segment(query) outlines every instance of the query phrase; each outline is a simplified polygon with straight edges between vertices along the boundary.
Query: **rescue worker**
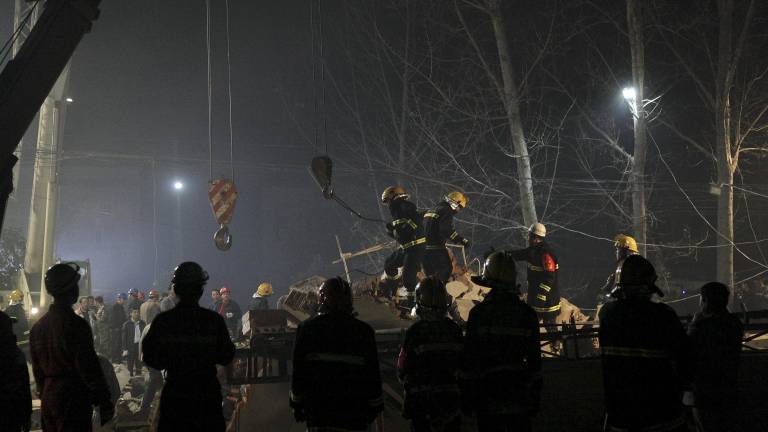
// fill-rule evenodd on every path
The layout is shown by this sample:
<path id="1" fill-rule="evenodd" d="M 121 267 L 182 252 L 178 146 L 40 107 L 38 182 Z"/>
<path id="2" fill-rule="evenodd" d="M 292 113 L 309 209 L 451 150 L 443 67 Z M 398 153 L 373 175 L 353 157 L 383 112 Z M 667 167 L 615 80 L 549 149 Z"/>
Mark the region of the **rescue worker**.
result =
<path id="1" fill-rule="evenodd" d="M 148 301 L 141 304 L 140 309 L 140 319 L 146 323 L 146 324 L 150 324 L 153 319 L 161 312 L 160 305 L 158 300 L 159 296 L 158 292 L 153 289 L 148 292 Z"/>
<path id="2" fill-rule="evenodd" d="M 443 282 L 433 277 L 427 277 L 416 286 L 416 315 L 420 319 L 408 329 L 397 360 L 397 369 L 398 377 L 403 384 L 405 393 L 403 408 L 403 416 L 411 421 L 411 430 L 417 432 L 458 432 L 461 428 L 461 400 L 458 380 L 463 344 L 463 336 L 460 327 L 446 316 L 451 300 L 447 293 Z"/>
<path id="3" fill-rule="evenodd" d="M 447 284 L 452 274 L 453 263 L 446 247 L 447 242 L 468 247 L 470 242 L 457 233 L 453 226 L 453 219 L 456 213 L 467 206 L 468 199 L 462 192 L 454 191 L 449 193 L 430 211 L 424 214 L 424 223 L 426 238 L 426 249 L 423 261 L 424 272 L 428 276 L 434 276 Z"/>
<path id="4" fill-rule="evenodd" d="M 138 297 L 139 291 L 135 288 L 131 288 L 128 292 L 128 297 L 124 305 L 126 316 L 130 315 L 130 310 L 135 308 L 136 309 L 140 309 L 141 302 Z"/>
<path id="5" fill-rule="evenodd" d="M 273 288 L 271 283 L 267 282 L 262 282 L 257 288 L 254 294 L 253 294 L 251 302 L 249 306 L 249 310 L 270 310 L 269 301 L 269 297 L 273 295 Z"/>
<path id="6" fill-rule="evenodd" d="M 91 327 L 73 312 L 72 306 L 77 300 L 79 292 L 78 283 L 80 279 L 79 266 L 73 263 L 60 263 L 51 267 L 45 274 L 45 288 L 54 299 L 48 311 L 31 329 L 30 344 L 33 373 L 41 401 L 41 413 L 42 431 L 68 432 L 92 431 L 92 404 L 98 406 L 102 426 L 114 416 L 114 406 L 111 402 L 109 389 L 94 349 Z"/>
<path id="7" fill-rule="evenodd" d="M 319 302 L 318 315 L 300 323 L 297 330 L 293 358 L 293 372 L 290 394 L 290 405 L 297 422 L 306 422 L 309 431 L 331 430 L 336 431 L 365 431 L 383 409 L 382 384 L 379 369 L 378 354 L 372 327 L 354 317 L 351 288 L 347 282 L 338 277 L 324 281 L 318 292 Z"/>
<path id="8" fill-rule="evenodd" d="M 657 276 L 653 265 L 642 256 L 633 255 L 624 259 L 616 273 L 616 286 L 610 295 L 617 300 L 605 304 L 599 312 L 599 340 L 601 351 L 606 411 L 605 431 L 687 431 L 682 401 L 683 391 L 690 389 L 693 368 L 685 367 L 693 362 L 692 350 L 680 320 L 672 308 L 665 304 L 651 301 L 653 294 L 664 295 L 656 285 Z"/>
<path id="9" fill-rule="evenodd" d="M 403 309 L 409 311 L 413 306 L 413 299 L 415 287 L 418 282 L 418 273 L 421 269 L 424 255 L 426 239 L 422 225 L 422 218 L 415 205 L 410 201 L 405 189 L 399 186 L 389 186 L 382 192 L 381 203 L 388 206 L 393 220 L 386 224 L 387 234 L 399 243 L 396 249 L 385 261 L 385 284 L 393 288 L 389 289 L 390 294 L 400 283 L 402 278 L 402 288 L 397 290 L 397 297 Z M 402 274 L 399 272 L 402 267 Z"/>
<path id="10" fill-rule="evenodd" d="M 23 302 L 24 296 L 21 290 L 15 289 L 10 293 L 9 298 L 10 302 L 9 306 L 5 309 L 5 313 L 15 321 L 13 324 L 13 332 L 16 337 L 17 343 L 23 350 L 27 350 L 29 342 L 29 324 Z"/>
<path id="11" fill-rule="evenodd" d="M 110 340 L 110 358 L 113 363 L 121 363 L 122 359 L 122 337 L 121 333 L 123 325 L 127 319 L 127 317 L 124 304 L 127 297 L 126 293 L 121 293 L 116 296 L 116 301 L 109 314 Z"/>
<path id="12" fill-rule="evenodd" d="M 95 299 L 93 318 L 94 324 L 93 328 L 95 339 L 94 343 L 97 353 L 104 355 L 108 355 L 110 352 L 109 338 L 110 339 L 110 326 L 108 309 L 105 307 L 103 296 L 97 296 Z"/>
<path id="13" fill-rule="evenodd" d="M 141 340 L 141 335 L 146 324 L 140 317 L 140 312 L 136 309 L 132 309 L 130 315 L 130 320 L 126 321 L 122 328 L 122 341 L 123 353 L 126 357 L 126 359 L 129 376 L 141 375 L 142 366 L 140 361 L 139 344 Z"/>
<path id="14" fill-rule="evenodd" d="M 217 310 L 219 306 L 221 301 L 221 297 L 220 292 L 218 288 L 213 288 L 215 289 L 211 289 L 211 305 L 208 309 L 216 311 Z"/>
<path id="15" fill-rule="evenodd" d="M 472 276 L 473 283 L 492 289 L 485 300 L 474 307 L 468 316 L 463 358 L 463 408 L 466 413 L 476 413 L 479 431 L 531 431 L 531 418 L 538 413 L 542 383 L 539 323 L 535 310 L 521 300 L 514 258 L 508 252 L 493 252 L 486 260 L 482 276 Z"/>
<path id="16" fill-rule="evenodd" d="M 221 300 L 218 305 L 216 312 L 220 314 L 224 319 L 231 336 L 234 340 L 240 337 L 240 331 L 242 312 L 237 302 L 231 298 L 231 293 L 229 287 L 223 287 L 219 290 L 221 295 Z"/>
<path id="17" fill-rule="evenodd" d="M 17 345 L 17 341 L 13 331 L 13 319 L 4 313 L 0 311 L 0 431 L 15 432 L 29 432 L 31 424 L 32 404 L 29 375 L 25 356 Z"/>
<path id="18" fill-rule="evenodd" d="M 615 280 L 616 268 L 623 260 L 629 256 L 639 254 L 637 243 L 633 237 L 623 234 L 618 234 L 614 240 L 614 246 L 616 250 L 616 264 L 609 275 L 598 296 L 598 301 L 604 301 L 604 297 L 608 295 L 615 286 Z"/>
<path id="19" fill-rule="evenodd" d="M 215 365 L 228 365 L 234 357 L 235 347 L 231 341 L 223 318 L 209 309 L 200 307 L 198 303 L 204 291 L 204 286 L 208 280 L 208 274 L 196 262 L 183 262 L 175 269 L 172 280 L 173 289 L 180 302 L 172 309 L 161 313 L 155 318 L 142 342 L 143 359 L 148 367 L 166 371 L 166 381 L 160 398 L 158 432 L 179 431 L 224 432 L 225 420 L 222 411 L 222 396 Z"/>
<path id="20" fill-rule="evenodd" d="M 734 418 L 738 411 L 738 380 L 739 360 L 744 332 L 742 323 L 735 315 L 730 313 L 727 308 L 730 293 L 726 285 L 716 282 L 704 284 L 700 292 L 701 311 L 696 314 L 687 330 L 696 354 L 695 373 L 693 384 L 693 392 L 686 395 L 683 401 L 692 406 L 698 432 L 708 432 L 712 431 L 725 432 L 734 430 Z"/>
<path id="21" fill-rule="evenodd" d="M 529 244 L 527 248 L 509 251 L 509 255 L 517 261 L 527 261 L 527 302 L 534 310 L 545 325 L 547 332 L 551 333 L 557 331 L 556 321 L 561 309 L 557 275 L 559 267 L 557 259 L 552 249 L 545 240 L 547 232 L 545 226 L 540 223 L 534 223 L 529 229 L 528 240 Z M 553 349 L 557 351 L 557 341 L 553 341 Z"/>

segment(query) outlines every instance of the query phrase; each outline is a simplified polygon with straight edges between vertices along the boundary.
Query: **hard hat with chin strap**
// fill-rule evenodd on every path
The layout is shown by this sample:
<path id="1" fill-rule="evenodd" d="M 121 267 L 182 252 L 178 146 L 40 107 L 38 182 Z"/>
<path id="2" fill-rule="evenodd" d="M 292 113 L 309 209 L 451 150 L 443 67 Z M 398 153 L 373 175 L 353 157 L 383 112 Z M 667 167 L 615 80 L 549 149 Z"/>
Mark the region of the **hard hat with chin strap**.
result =
<path id="1" fill-rule="evenodd" d="M 393 200 L 400 197 L 408 197 L 408 195 L 403 187 L 399 186 L 388 186 L 382 193 L 381 197 L 381 201 L 383 204 L 387 204 Z"/>
<path id="2" fill-rule="evenodd" d="M 636 241 L 633 237 L 623 234 L 618 234 L 614 239 L 615 243 L 614 244 L 615 247 L 621 249 L 626 249 L 634 253 L 639 253 L 638 246 Z"/>
<path id="3" fill-rule="evenodd" d="M 446 201 L 457 209 L 459 208 L 461 209 L 466 208 L 468 203 L 468 199 L 465 194 L 459 191 L 452 191 L 445 196 Z"/>
<path id="4" fill-rule="evenodd" d="M 264 297 L 273 295 L 273 287 L 271 283 L 267 282 L 262 282 L 258 287 L 256 291 L 256 295 Z"/>
<path id="5" fill-rule="evenodd" d="M 546 227 L 541 223 L 537 222 L 537 223 L 532 224 L 529 229 L 529 233 L 541 238 L 545 238 L 547 233 Z"/>

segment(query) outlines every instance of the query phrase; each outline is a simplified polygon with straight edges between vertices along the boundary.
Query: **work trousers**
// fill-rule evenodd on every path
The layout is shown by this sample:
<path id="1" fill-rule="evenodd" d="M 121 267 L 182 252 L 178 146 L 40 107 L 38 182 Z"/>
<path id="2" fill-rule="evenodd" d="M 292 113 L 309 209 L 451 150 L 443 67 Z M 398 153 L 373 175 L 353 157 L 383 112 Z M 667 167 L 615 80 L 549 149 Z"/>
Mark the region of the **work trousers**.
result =
<path id="1" fill-rule="evenodd" d="M 423 244 L 406 248 L 398 247 L 385 261 L 385 272 L 390 279 L 395 278 L 398 273 L 398 269 L 402 267 L 402 273 L 403 285 L 409 292 L 413 292 L 418 282 L 418 273 L 421 269 L 424 256 L 425 249 Z"/>
<path id="2" fill-rule="evenodd" d="M 137 374 L 141 374 L 141 370 L 142 368 L 141 363 L 139 360 L 139 343 L 134 343 L 127 347 L 127 365 L 130 376 L 134 376 L 134 372 Z"/>
<path id="3" fill-rule="evenodd" d="M 161 372 L 155 369 L 148 367 L 149 377 L 143 397 L 141 407 L 141 411 L 146 412 L 150 407 L 156 396 L 157 391 L 160 390 L 163 385 L 163 377 Z"/>
<path id="4" fill-rule="evenodd" d="M 426 276 L 433 276 L 446 283 L 448 282 L 452 274 L 453 266 L 450 256 L 446 247 L 428 247 L 424 254 L 423 265 Z"/>

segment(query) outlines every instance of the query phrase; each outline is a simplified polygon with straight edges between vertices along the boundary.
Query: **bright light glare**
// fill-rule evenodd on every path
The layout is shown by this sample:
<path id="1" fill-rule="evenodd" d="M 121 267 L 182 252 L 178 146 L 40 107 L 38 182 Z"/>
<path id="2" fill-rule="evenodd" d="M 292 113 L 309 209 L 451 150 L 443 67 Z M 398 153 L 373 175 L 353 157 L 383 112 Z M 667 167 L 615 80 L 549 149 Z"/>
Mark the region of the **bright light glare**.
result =
<path id="1" fill-rule="evenodd" d="M 31 315 L 37 315 L 39 313 L 39 309 L 36 307 L 32 307 L 30 310 Z"/>
<path id="2" fill-rule="evenodd" d="M 175 181 L 173 185 L 174 189 L 176 190 L 180 190 L 184 188 L 184 184 L 180 181 Z"/>
<path id="3" fill-rule="evenodd" d="M 67 103 L 72 103 L 74 102 L 73 98 L 69 97 L 66 97 L 65 100 Z"/>
<path id="4" fill-rule="evenodd" d="M 634 88 L 632 87 L 627 87 L 622 90 L 622 94 L 625 100 L 631 101 L 636 99 L 636 92 Z"/>

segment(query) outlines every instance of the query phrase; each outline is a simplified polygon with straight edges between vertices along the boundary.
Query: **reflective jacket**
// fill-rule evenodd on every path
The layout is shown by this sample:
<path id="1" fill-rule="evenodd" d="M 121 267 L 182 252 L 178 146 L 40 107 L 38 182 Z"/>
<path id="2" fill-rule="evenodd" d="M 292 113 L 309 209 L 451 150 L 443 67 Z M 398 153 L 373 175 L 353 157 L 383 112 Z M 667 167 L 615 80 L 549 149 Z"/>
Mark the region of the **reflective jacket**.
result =
<path id="1" fill-rule="evenodd" d="M 530 414 L 538 409 L 541 385 L 541 372 L 540 335 L 537 315 L 530 306 L 521 301 L 516 292 L 493 289 L 486 297 L 484 301 L 475 306 L 470 312 L 467 324 L 462 368 L 465 379 L 465 394 L 472 410 L 490 414 Z"/>
<path id="2" fill-rule="evenodd" d="M 655 303 L 644 297 L 622 298 L 602 306 L 599 316 L 599 340 L 601 349 L 607 419 L 610 430 L 655 431 L 661 432 L 674 429 L 684 422 L 682 402 L 682 392 L 691 386 L 693 356 L 690 344 L 680 321 L 673 309 L 663 303 Z"/>
<path id="3" fill-rule="evenodd" d="M 335 312 L 319 315 L 301 323 L 297 330 L 293 359 L 293 372 L 290 395 L 290 404 L 298 420 L 306 420 L 309 427 L 333 427 L 342 429 L 365 430 L 383 408 L 382 388 L 376 344 L 373 329 L 367 324 L 346 313 Z"/>
<path id="4" fill-rule="evenodd" d="M 410 247 L 415 245 L 424 243 L 424 231 L 422 225 L 422 220 L 423 216 L 419 213 L 415 205 L 404 197 L 400 197 L 393 200 L 389 205 L 389 209 L 392 217 L 392 221 L 387 223 L 386 227 L 389 234 L 392 237 L 403 247 Z"/>
<path id="5" fill-rule="evenodd" d="M 413 324 L 406 332 L 405 339 L 398 358 L 397 365 L 398 378 L 403 382 L 405 393 L 403 412 L 405 418 L 419 417 L 432 419 L 430 421 L 447 423 L 460 415 L 460 395 L 458 379 L 463 342 L 463 335 L 458 325 L 445 316 L 435 319 L 421 319 Z"/>
<path id="6" fill-rule="evenodd" d="M 541 243 L 524 249 L 509 251 L 509 253 L 516 261 L 527 261 L 527 281 L 528 285 L 527 302 L 537 313 L 559 312 L 561 308 L 557 274 L 560 266 L 554 253 L 546 243 Z"/>
<path id="7" fill-rule="evenodd" d="M 458 244 L 463 244 L 464 238 L 457 233 L 453 225 L 453 219 L 456 212 L 451 207 L 447 202 L 441 201 L 435 208 L 429 211 L 424 214 L 424 225 L 426 237 L 427 249 L 434 248 L 443 248 L 447 242 Z"/>

